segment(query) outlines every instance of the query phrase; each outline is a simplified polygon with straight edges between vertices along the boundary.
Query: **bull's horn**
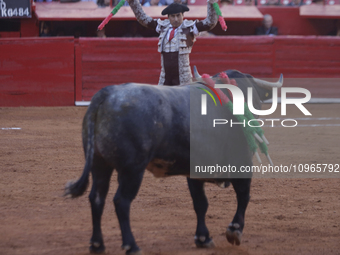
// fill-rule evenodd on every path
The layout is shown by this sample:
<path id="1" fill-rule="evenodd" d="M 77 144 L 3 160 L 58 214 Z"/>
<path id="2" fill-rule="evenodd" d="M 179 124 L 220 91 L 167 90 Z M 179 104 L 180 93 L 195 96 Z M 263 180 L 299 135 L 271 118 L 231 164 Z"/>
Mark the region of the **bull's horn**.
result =
<path id="1" fill-rule="evenodd" d="M 253 78 L 254 80 L 257 84 L 259 86 L 263 88 L 270 89 L 274 87 L 278 87 L 276 88 L 282 87 L 283 81 L 283 74 L 281 74 L 279 80 L 280 81 L 274 82 L 270 82 L 263 80 L 255 78 Z"/>
<path id="2" fill-rule="evenodd" d="M 201 75 L 199 74 L 197 69 L 195 65 L 194 68 L 194 76 L 196 80 L 200 80 L 201 79 Z"/>

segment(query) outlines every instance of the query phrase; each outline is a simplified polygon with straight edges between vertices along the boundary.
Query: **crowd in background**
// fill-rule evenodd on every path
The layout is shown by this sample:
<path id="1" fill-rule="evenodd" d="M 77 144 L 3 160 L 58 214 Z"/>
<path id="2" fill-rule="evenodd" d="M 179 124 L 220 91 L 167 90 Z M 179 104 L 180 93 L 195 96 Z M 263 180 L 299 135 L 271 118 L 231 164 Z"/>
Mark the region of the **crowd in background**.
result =
<path id="1" fill-rule="evenodd" d="M 336 0 L 220 0 L 220 6 L 227 5 L 237 5 L 241 3 L 244 5 L 267 6 L 299 6 L 307 4 L 329 4 L 331 5 L 340 2 Z M 140 0 L 141 5 L 146 7 L 153 6 L 163 6 L 168 5 L 174 2 L 176 2 L 184 4 L 188 4 L 188 0 Z M 33 0 L 36 2 L 51 2 L 55 1 L 62 2 L 78 2 L 83 1 L 96 3 L 100 7 L 105 7 L 110 5 L 110 0 Z M 112 0 L 114 6 L 121 0 Z M 124 5 L 129 5 L 126 1 Z"/>
<path id="2" fill-rule="evenodd" d="M 229 5 L 234 5 L 234 1 L 244 1 L 244 5 L 281 6 L 299 6 L 310 3 L 308 1 L 312 4 L 324 4 L 328 1 L 332 1 L 332 0 L 219 0 L 220 6 Z M 265 14 L 263 19 L 262 26 L 256 28 L 255 35 L 262 35 L 273 36 L 278 35 L 279 29 L 273 25 L 273 19 L 271 15 Z M 60 27 L 52 29 L 51 22 L 41 22 L 40 27 L 40 37 L 55 36 L 61 36 L 70 35 L 70 33 L 65 33 L 64 28 Z M 168 5 L 174 2 L 186 4 L 188 0 L 140 0 L 141 5 L 145 7 L 152 6 L 159 6 Z M 138 25 L 136 21 L 129 21 L 128 28 L 129 28 L 122 37 L 143 37 L 138 29 Z M 67 2 L 90 1 L 94 2 L 101 7 L 105 7 L 110 5 L 110 0 L 34 0 L 37 2 L 44 2 L 42 1 L 50 2 L 54 1 Z M 334 29 L 327 35 L 340 36 L 340 20 L 334 20 Z M 82 26 L 78 26 L 73 29 L 72 33 L 75 38 L 85 36 Z M 92 36 L 96 36 L 102 38 L 106 38 L 105 30 L 94 32 Z M 200 36 L 213 36 L 215 35 L 211 32 L 202 33 Z M 113 5 L 117 4 L 120 0 L 113 0 Z M 127 0 L 124 5 L 128 5 Z M 286 2 L 288 3 L 286 5 L 282 4 Z"/>

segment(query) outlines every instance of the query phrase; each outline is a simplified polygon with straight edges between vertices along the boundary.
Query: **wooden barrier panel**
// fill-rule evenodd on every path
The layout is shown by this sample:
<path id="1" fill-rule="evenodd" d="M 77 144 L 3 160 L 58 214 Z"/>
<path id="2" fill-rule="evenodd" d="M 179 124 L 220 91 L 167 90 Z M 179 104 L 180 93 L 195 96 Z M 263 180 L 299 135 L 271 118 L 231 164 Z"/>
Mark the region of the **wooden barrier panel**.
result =
<path id="1" fill-rule="evenodd" d="M 275 38 L 275 74 L 284 73 L 290 77 L 312 78 L 313 77 L 325 78 L 340 77 L 340 38 L 334 37 L 279 37 Z"/>
<path id="2" fill-rule="evenodd" d="M 194 46 L 190 56 L 191 66 L 196 65 L 200 72 L 201 73 L 207 73 L 212 75 L 225 70 L 234 69 L 257 76 L 267 77 L 271 77 L 273 72 L 273 52 L 274 37 L 267 37 L 249 36 L 245 37 L 235 36 L 222 36 L 220 37 L 205 37 L 197 38 L 197 41 Z"/>
<path id="3" fill-rule="evenodd" d="M 20 39 L 0 39 L 0 106 L 67 106 L 74 105 L 74 45 L 73 38 L 22 38 Z"/>
<path id="4" fill-rule="evenodd" d="M 82 99 L 86 101 L 90 99 L 96 91 L 105 86 L 130 82 L 157 84 L 158 83 L 160 68 L 160 55 L 157 51 L 157 44 L 158 40 L 155 38 L 106 38 L 108 39 L 94 38 L 90 39 L 86 38 L 80 38 L 79 43 L 81 48 L 82 80 Z"/>
<path id="5" fill-rule="evenodd" d="M 259 78 L 278 78 L 282 72 L 287 81 L 285 85 L 291 87 L 303 87 L 309 89 L 314 97 L 321 97 L 340 98 L 340 89 L 338 85 L 340 76 L 340 38 L 330 37 L 319 37 L 313 36 L 309 37 L 299 36 L 290 37 L 246 36 L 242 37 L 234 36 L 221 36 L 217 37 L 198 37 L 190 56 L 191 66 L 196 65 L 201 74 L 206 73 L 213 75 L 224 70 L 235 69 Z M 97 38 L 81 38 L 80 43 L 82 64 L 82 82 L 77 85 L 77 91 L 82 91 L 82 95 L 77 97 L 77 101 L 88 101 L 100 89 L 108 85 L 130 82 L 157 84 L 160 71 L 160 55 L 157 51 L 158 38 L 144 38 L 140 39 L 122 38 L 109 38 L 104 40 Z"/>
<path id="6" fill-rule="evenodd" d="M 312 93 L 312 97 L 323 98 L 340 98 L 340 38 L 336 37 L 321 37 L 313 36 L 307 37 L 300 36 L 296 37 L 275 37 L 275 64 L 273 68 L 273 77 L 278 77 L 282 72 L 286 78 L 291 78 L 285 80 L 285 86 L 290 87 L 302 87 L 307 89 Z"/>
<path id="7" fill-rule="evenodd" d="M 105 86 L 130 82 L 158 84 L 160 69 L 160 54 L 157 50 L 158 38 L 84 38 L 76 39 L 64 37 L 65 38 L 38 38 L 0 39 L 0 106 L 57 106 L 74 105 L 74 101 L 89 101 L 96 92 Z M 287 37 L 279 36 L 275 37 L 261 36 L 217 36 L 197 38 L 190 57 L 192 66 L 196 65 L 201 74 L 206 73 L 213 75 L 224 70 L 235 69 L 259 78 L 278 78 L 280 73 L 284 73 L 285 81 L 284 85 L 288 87 L 303 87 L 309 89 L 314 97 L 340 98 L 340 37 L 307 37 L 301 36 Z"/>
<path id="8" fill-rule="evenodd" d="M 157 50 L 158 38 L 145 38 L 141 39 L 131 38 L 108 38 L 104 40 L 99 38 L 80 38 L 79 43 L 81 48 L 82 84 L 77 85 L 78 91 L 82 90 L 82 97 L 77 97 L 77 101 L 86 100 L 90 100 L 94 93 L 104 86 L 129 82 L 157 84 L 160 72 L 160 55 Z M 274 39 L 269 37 L 254 37 L 245 38 L 241 37 L 202 37 L 197 39 L 190 57 L 191 62 L 191 66 L 196 65 L 201 73 L 208 73 L 212 75 L 224 70 L 231 69 L 236 69 L 241 71 L 259 76 L 271 77 L 273 70 L 273 45 Z M 81 90 L 78 86 L 82 86 Z"/>

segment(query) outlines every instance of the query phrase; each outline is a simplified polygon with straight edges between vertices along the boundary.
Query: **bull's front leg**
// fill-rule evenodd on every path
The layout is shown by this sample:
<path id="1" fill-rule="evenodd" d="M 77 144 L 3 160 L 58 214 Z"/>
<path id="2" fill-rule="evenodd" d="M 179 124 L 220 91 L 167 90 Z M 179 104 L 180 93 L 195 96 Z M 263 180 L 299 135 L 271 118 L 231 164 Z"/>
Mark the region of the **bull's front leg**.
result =
<path id="1" fill-rule="evenodd" d="M 193 200 L 194 209 L 196 213 L 197 217 L 197 227 L 195 237 L 195 243 L 198 248 L 211 248 L 215 247 L 213 240 L 210 238 L 208 230 L 205 223 L 205 217 L 208 207 L 208 202 L 204 190 L 204 182 L 198 180 L 187 178 L 187 180 L 191 196 Z"/>
<path id="2" fill-rule="evenodd" d="M 131 203 L 137 194 L 142 181 L 143 176 L 145 167 L 140 170 L 135 169 L 129 170 L 123 169 L 125 170 L 118 171 L 118 178 L 119 186 L 115 195 L 114 200 L 114 204 L 121 229 L 123 245 L 122 243 L 122 249 L 126 250 L 126 254 L 134 255 L 141 254 L 140 250 L 136 243 L 131 230 L 130 223 L 130 209 Z"/>
<path id="3" fill-rule="evenodd" d="M 232 244 L 240 245 L 241 241 L 242 234 L 245 222 L 244 220 L 245 218 L 245 213 L 250 197 L 250 191 L 251 179 L 249 178 L 245 178 L 243 179 L 231 179 L 231 182 L 233 186 L 237 196 L 237 210 L 232 222 L 229 225 L 227 229 L 226 236 L 227 240 Z"/>

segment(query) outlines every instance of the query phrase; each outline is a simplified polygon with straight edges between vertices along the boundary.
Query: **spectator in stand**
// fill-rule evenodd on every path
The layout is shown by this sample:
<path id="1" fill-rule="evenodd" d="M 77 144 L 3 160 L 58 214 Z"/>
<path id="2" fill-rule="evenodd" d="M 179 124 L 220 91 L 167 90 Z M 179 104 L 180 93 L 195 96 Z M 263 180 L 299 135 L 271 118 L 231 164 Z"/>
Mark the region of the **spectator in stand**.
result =
<path id="1" fill-rule="evenodd" d="M 163 5 L 169 5 L 175 2 L 176 3 L 187 5 L 187 0 L 160 0 L 160 3 Z"/>
<path id="2" fill-rule="evenodd" d="M 304 5 L 303 0 L 292 0 L 291 2 L 286 5 L 288 6 L 299 6 Z"/>
<path id="3" fill-rule="evenodd" d="M 51 24 L 48 22 L 42 22 L 41 26 L 40 37 L 48 37 L 52 36 L 51 31 Z"/>
<path id="4" fill-rule="evenodd" d="M 324 0 L 312 0 L 312 4 L 321 5 L 325 4 L 324 3 Z"/>
<path id="5" fill-rule="evenodd" d="M 105 29 L 104 27 L 102 30 L 97 30 L 97 37 L 100 38 L 106 38 Z"/>
<path id="6" fill-rule="evenodd" d="M 187 5 L 188 3 L 188 1 L 186 0 L 173 0 L 174 3 L 182 4 Z"/>
<path id="7" fill-rule="evenodd" d="M 220 3 L 221 8 L 222 7 L 228 5 L 233 5 L 233 0 L 221 0 Z"/>
<path id="8" fill-rule="evenodd" d="M 334 28 L 329 34 L 329 35 L 334 36 L 340 36 L 340 20 L 338 19 L 339 20 L 335 20 L 334 24 Z"/>
<path id="9" fill-rule="evenodd" d="M 175 2 L 178 3 L 182 4 L 187 5 L 187 0 L 159 0 L 158 4 L 154 4 L 154 6 L 161 6 L 170 5 L 170 4 Z M 143 6 L 152 6 L 151 1 L 152 0 L 139 0 L 140 4 Z M 124 6 L 129 6 L 127 2 L 127 0 L 124 4 Z M 120 1 L 118 0 L 114 0 L 118 2 L 115 5 Z"/>
<path id="10" fill-rule="evenodd" d="M 86 2 L 92 2 L 97 3 L 97 0 L 81 0 L 79 1 Z"/>
<path id="11" fill-rule="evenodd" d="M 257 28 L 256 31 L 256 35 L 267 35 L 271 36 L 279 34 L 278 33 L 278 28 L 272 26 L 273 22 L 273 19 L 271 15 L 269 14 L 265 14 L 264 17 L 263 21 L 263 25 L 262 26 Z"/>
<path id="12" fill-rule="evenodd" d="M 150 0 L 146 1 L 143 5 L 144 7 L 157 6 L 162 6 L 163 4 L 159 1 L 161 0 Z"/>
<path id="13" fill-rule="evenodd" d="M 280 6 L 281 5 L 280 0 L 268 0 L 266 4 L 264 5 L 267 6 Z"/>
<path id="14" fill-rule="evenodd" d="M 292 0 L 291 2 L 286 5 L 289 6 L 300 6 L 305 5 L 304 1 L 302 0 Z"/>
<path id="15" fill-rule="evenodd" d="M 142 6 L 148 1 L 150 0 L 139 0 L 139 1 Z M 125 1 L 123 6 L 129 6 L 128 1 Z M 115 0 L 117 1 L 117 5 L 120 1 L 120 0 Z"/>
<path id="16" fill-rule="evenodd" d="M 170 5 L 170 4 L 175 2 L 176 3 L 187 5 L 187 0 L 144 0 L 140 1 L 142 6 L 148 7 L 149 6 L 159 6 Z M 153 2 L 155 3 L 152 3 Z"/>
<path id="17" fill-rule="evenodd" d="M 74 2 L 78 2 L 82 0 L 60 0 L 60 3 L 65 3 Z"/>
<path id="18" fill-rule="evenodd" d="M 83 31 L 82 27 L 79 26 L 75 28 L 74 31 L 74 38 L 78 38 L 83 36 L 84 34 L 83 35 Z"/>
<path id="19" fill-rule="evenodd" d="M 95 1 L 97 0 L 93 1 L 96 2 L 98 6 L 98 7 L 103 8 L 104 8 L 110 5 L 109 1 L 101 0 L 99 0 Z M 87 0 L 81 0 L 84 1 L 89 1 Z M 93 0 L 89 0 L 91 1 Z"/>

